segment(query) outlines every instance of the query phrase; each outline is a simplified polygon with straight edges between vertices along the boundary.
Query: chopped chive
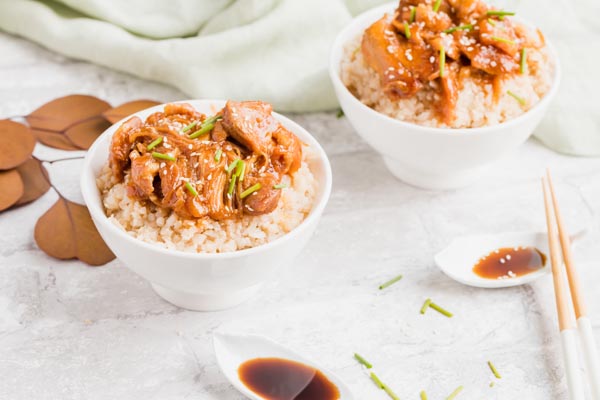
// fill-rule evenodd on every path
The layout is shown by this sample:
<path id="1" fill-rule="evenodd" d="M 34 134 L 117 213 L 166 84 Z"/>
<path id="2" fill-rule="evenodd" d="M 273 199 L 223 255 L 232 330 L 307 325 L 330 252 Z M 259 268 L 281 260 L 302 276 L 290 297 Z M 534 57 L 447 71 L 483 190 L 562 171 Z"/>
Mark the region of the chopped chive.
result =
<path id="1" fill-rule="evenodd" d="M 401 275 L 399 275 L 384 283 L 379 286 L 379 289 L 382 290 L 388 287 L 402 279 L 404 277 Z"/>
<path id="2" fill-rule="evenodd" d="M 420 393 L 420 396 L 421 400 L 428 400 L 426 392 L 423 389 Z"/>
<path id="3" fill-rule="evenodd" d="M 195 127 L 198 123 L 198 121 L 196 121 L 189 124 L 184 127 L 183 128 L 181 132 L 184 133 L 188 132 L 190 130 Z"/>
<path id="4" fill-rule="evenodd" d="M 237 165 L 240 160 L 241 159 L 236 159 L 228 166 L 226 170 L 228 174 L 232 172 Z"/>
<path id="5" fill-rule="evenodd" d="M 456 26 L 443 31 L 445 33 L 451 33 L 457 30 L 469 30 L 473 29 L 473 25 L 471 24 L 465 24 L 467 25 Z"/>
<path id="6" fill-rule="evenodd" d="M 354 353 L 354 357 L 360 364 L 364 365 L 367 369 L 371 369 L 372 368 L 372 364 L 370 363 L 364 358 L 357 353 Z"/>
<path id="7" fill-rule="evenodd" d="M 500 10 L 491 10 L 486 13 L 489 16 L 501 16 L 499 17 L 508 16 L 514 16 L 515 14 L 515 12 Z"/>
<path id="8" fill-rule="evenodd" d="M 277 184 L 273 186 L 273 189 L 283 189 L 288 187 L 288 185 L 284 183 L 279 183 L 281 184 Z"/>
<path id="9" fill-rule="evenodd" d="M 205 134 L 206 134 L 211 131 L 214 127 L 214 123 L 212 122 L 207 124 L 203 124 L 200 129 L 193 133 L 188 136 L 190 139 L 194 139 Z"/>
<path id="10" fill-rule="evenodd" d="M 459 386 L 448 396 L 446 400 L 452 400 L 463 390 L 463 386 Z"/>
<path id="11" fill-rule="evenodd" d="M 411 37 L 410 27 L 409 26 L 407 22 L 404 22 L 404 31 L 406 39 L 410 39 Z"/>
<path id="12" fill-rule="evenodd" d="M 422 314 L 425 314 L 427 309 L 430 305 L 432 301 L 430 298 L 427 298 L 423 304 L 420 310 L 421 315 Z"/>
<path id="13" fill-rule="evenodd" d="M 493 385 L 495 384 L 492 380 L 492 382 L 490 382 L 489 386 L 490 388 L 495 386 Z"/>
<path id="14" fill-rule="evenodd" d="M 388 395 L 391 399 L 396 400 L 400 400 L 400 398 L 392 391 L 390 387 L 384 384 L 383 389 Z"/>
<path id="15" fill-rule="evenodd" d="M 159 137 L 153 141 L 147 146 L 147 150 L 151 150 L 161 143 L 162 143 L 163 139 L 163 137 L 161 136 Z"/>
<path id="16" fill-rule="evenodd" d="M 510 44 L 516 44 L 516 42 L 512 40 L 500 37 L 495 36 L 491 36 L 491 39 L 497 41 Z"/>
<path id="17" fill-rule="evenodd" d="M 172 161 L 173 161 L 177 160 L 173 156 L 169 154 L 165 154 L 157 152 L 152 152 L 151 155 L 155 158 Z"/>
<path id="18" fill-rule="evenodd" d="M 450 318 L 454 315 L 452 313 L 446 310 L 435 303 L 434 302 L 430 302 L 429 307 L 448 317 L 449 318 Z"/>
<path id="19" fill-rule="evenodd" d="M 220 147 L 216 152 L 214 158 L 215 161 L 218 162 L 220 161 L 222 153 L 222 149 Z"/>
<path id="20" fill-rule="evenodd" d="M 487 362 L 490 369 L 496 378 L 501 379 L 501 376 L 491 361 L 489 361 Z"/>
<path id="21" fill-rule="evenodd" d="M 410 6 L 410 14 L 409 23 L 413 23 L 415 20 L 416 16 L 416 12 L 417 10 L 415 6 Z"/>
<path id="22" fill-rule="evenodd" d="M 514 98 L 522 105 L 526 105 L 526 100 L 523 98 L 519 96 L 512 92 L 513 91 L 508 90 L 507 93 L 509 95 Z"/>
<path id="23" fill-rule="evenodd" d="M 341 109 L 339 109 L 336 115 L 336 118 L 339 119 L 343 117 L 344 115 L 344 111 Z"/>
<path id="24" fill-rule="evenodd" d="M 444 77 L 445 69 L 445 59 L 446 61 L 445 49 L 443 46 L 440 50 L 440 62 L 439 60 L 440 66 L 440 77 L 442 78 Z"/>
<path id="25" fill-rule="evenodd" d="M 233 193 L 237 179 L 237 176 L 235 175 L 234 174 L 231 178 L 229 186 L 227 193 L 229 195 L 231 195 Z"/>
<path id="26" fill-rule="evenodd" d="M 433 7 L 433 11 L 436 12 L 439 10 L 442 0 L 436 0 L 436 1 Z"/>
<path id="27" fill-rule="evenodd" d="M 187 181 L 186 181 L 184 185 L 185 185 L 186 189 L 195 197 L 199 194 L 198 193 L 192 185 Z"/>
<path id="28" fill-rule="evenodd" d="M 202 122 L 202 126 L 206 125 L 207 124 L 214 123 L 222 119 L 223 118 L 222 116 L 217 114 L 206 119 Z"/>
<path id="29" fill-rule="evenodd" d="M 526 57 L 526 48 L 522 48 L 521 50 L 520 65 L 520 72 L 521 74 L 525 74 L 527 70 Z"/>
<path id="30" fill-rule="evenodd" d="M 245 162 L 241 160 L 237 163 L 235 174 L 238 178 L 240 182 L 243 181 L 245 170 Z"/>
<path id="31" fill-rule="evenodd" d="M 495 27 L 496 25 L 497 27 L 497 25 L 496 21 L 493 20 L 489 18 L 487 20 L 489 24 L 490 24 Z"/>
<path id="32" fill-rule="evenodd" d="M 383 383 L 377 376 L 374 372 L 371 372 L 370 375 L 370 377 L 377 386 L 381 389 L 383 389 L 384 385 Z"/>
<path id="33" fill-rule="evenodd" d="M 241 193 L 240 198 L 243 199 L 246 197 L 259 190 L 262 186 L 260 183 L 256 183 L 256 184 L 250 187 Z"/>

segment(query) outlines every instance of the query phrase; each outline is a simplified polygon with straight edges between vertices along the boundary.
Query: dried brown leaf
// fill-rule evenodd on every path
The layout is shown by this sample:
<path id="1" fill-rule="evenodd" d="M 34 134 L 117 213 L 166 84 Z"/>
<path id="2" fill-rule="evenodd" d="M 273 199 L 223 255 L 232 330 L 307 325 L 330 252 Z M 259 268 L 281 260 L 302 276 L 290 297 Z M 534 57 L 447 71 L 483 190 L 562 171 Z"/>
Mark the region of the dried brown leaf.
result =
<path id="1" fill-rule="evenodd" d="M 127 117 L 136 112 L 161 104 L 161 103 L 155 101 L 149 100 L 137 100 L 122 104 L 118 106 L 105 111 L 102 115 L 105 119 L 109 121 L 113 124 L 116 123 L 122 119 Z"/>
<path id="2" fill-rule="evenodd" d="M 50 187 L 48 174 L 46 170 L 39 160 L 35 159 L 30 159 L 16 168 L 24 184 L 24 193 L 14 205 L 22 205 L 36 200 L 48 191 Z"/>
<path id="3" fill-rule="evenodd" d="M 25 117 L 31 128 L 49 131 L 62 132 L 77 123 L 90 118 L 100 115 L 105 111 L 111 108 L 110 104 L 96 97 L 87 95 L 71 95 L 59 98 L 46 103 Z"/>
<path id="4" fill-rule="evenodd" d="M 25 125 L 8 120 L 0 120 L 0 170 L 4 170 L 11 169 L 26 161 L 32 154 L 35 144 L 35 138 L 30 129 Z"/>
<path id="5" fill-rule="evenodd" d="M 79 148 L 87 150 L 98 137 L 102 133 L 111 126 L 110 122 L 106 121 L 103 117 L 99 116 L 99 117 L 91 119 L 73 126 L 65 131 L 65 135 L 69 138 L 71 142 Z"/>
<path id="6" fill-rule="evenodd" d="M 0 171 L 0 211 L 6 210 L 17 202 L 24 192 L 24 186 L 20 176 L 16 169 L 5 171 Z"/>
<path id="7" fill-rule="evenodd" d="M 60 197 L 57 201 L 36 223 L 34 234 L 37 245 L 50 256 L 60 259 L 70 259 L 77 258 L 86 263 L 93 266 L 102 265 L 114 259 L 114 255 L 104 242 L 97 230 L 86 207 Z"/>
<path id="8" fill-rule="evenodd" d="M 62 133 L 50 132 L 46 131 L 34 130 L 33 131 L 38 141 L 45 145 L 58 149 L 65 150 L 82 150 L 73 144 L 69 138 Z"/>

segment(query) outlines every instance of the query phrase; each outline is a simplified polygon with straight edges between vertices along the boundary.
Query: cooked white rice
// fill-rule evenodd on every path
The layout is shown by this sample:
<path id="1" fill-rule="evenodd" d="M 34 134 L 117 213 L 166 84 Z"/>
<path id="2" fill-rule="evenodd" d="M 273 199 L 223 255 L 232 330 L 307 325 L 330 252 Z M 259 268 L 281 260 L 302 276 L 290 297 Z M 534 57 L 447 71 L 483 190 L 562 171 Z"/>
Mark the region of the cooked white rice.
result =
<path id="1" fill-rule="evenodd" d="M 212 253 L 229 252 L 253 247 L 270 242 L 291 231 L 303 221 L 312 208 L 316 193 L 316 181 L 307 164 L 307 153 L 309 149 L 304 147 L 302 166 L 291 176 L 285 176 L 282 182 L 288 184 L 287 188 L 282 189 L 282 194 L 277 208 L 269 214 L 217 221 L 209 217 L 194 219 L 182 218 L 169 209 L 160 208 L 150 202 L 142 202 L 127 196 L 126 183 L 117 183 L 107 164 L 97 178 L 97 185 L 100 190 L 105 211 L 110 221 L 135 238 L 170 249 L 189 252 Z"/>
<path id="2" fill-rule="evenodd" d="M 360 101 L 377 111 L 396 119 L 425 126 L 453 128 L 471 128 L 498 124 L 516 117 L 527 111 L 537 104 L 550 88 L 553 80 L 554 66 L 547 46 L 539 50 L 527 49 L 528 70 L 527 74 L 516 74 L 504 80 L 502 90 L 497 102 L 493 101 L 493 89 L 491 84 L 482 85 L 473 78 L 462 79 L 456 106 L 456 120 L 449 126 L 439 120 L 435 111 L 436 81 L 430 82 L 430 88 L 423 88 L 413 97 L 397 100 L 391 100 L 383 92 L 377 72 L 366 65 L 360 47 L 362 34 L 346 45 L 341 66 L 341 77 L 343 82 Z M 525 100 L 525 106 L 508 94 L 508 90 Z"/>

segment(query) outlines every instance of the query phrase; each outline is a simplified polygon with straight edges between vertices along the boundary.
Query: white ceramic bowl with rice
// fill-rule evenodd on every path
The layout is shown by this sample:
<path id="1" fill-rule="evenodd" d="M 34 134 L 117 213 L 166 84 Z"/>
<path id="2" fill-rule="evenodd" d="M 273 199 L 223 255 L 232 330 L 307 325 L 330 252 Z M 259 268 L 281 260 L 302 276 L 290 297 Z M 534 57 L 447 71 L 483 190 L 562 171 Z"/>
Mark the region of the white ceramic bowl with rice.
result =
<path id="1" fill-rule="evenodd" d="M 318 143 L 305 129 L 283 116 L 273 113 L 274 117 L 305 144 L 303 163 L 282 195 L 277 209 L 269 214 L 250 217 L 239 224 L 229 221 L 211 224 L 196 229 L 193 221 L 183 221 L 175 215 L 155 208 L 150 209 L 127 196 L 122 184 L 111 184 L 105 188 L 110 178 L 105 176 L 111 138 L 124 120 L 112 126 L 100 136 L 89 150 L 85 159 L 81 182 L 82 193 L 95 225 L 108 246 L 125 265 L 149 281 L 156 292 L 167 301 L 184 308 L 205 311 L 228 308 L 239 304 L 259 291 L 281 266 L 289 265 L 306 244 L 316 227 L 329 198 L 332 184 L 331 168 L 326 154 Z M 225 105 L 225 101 L 209 100 L 184 101 L 209 116 Z M 149 115 L 163 109 L 163 104 L 134 114 L 143 120 Z"/>
<path id="2" fill-rule="evenodd" d="M 451 189 L 466 186 L 481 176 L 490 164 L 514 150 L 530 136 L 543 117 L 559 86 L 560 70 L 558 59 L 550 43 L 546 42 L 546 49 L 552 68 L 548 75 L 540 78 L 542 89 L 516 79 L 508 85 L 528 87 L 527 96 L 531 98 L 534 105 L 525 112 L 514 111 L 515 99 L 500 100 L 500 106 L 495 110 L 476 110 L 481 105 L 475 100 L 460 94 L 457 108 L 463 108 L 458 110 L 457 127 L 445 127 L 433 119 L 430 112 L 420 102 L 418 96 L 393 104 L 388 100 L 371 98 L 377 91 L 379 83 L 365 84 L 361 93 L 363 103 L 347 87 L 348 81 L 371 78 L 359 75 L 369 72 L 360 70 L 348 55 L 360 42 L 363 32 L 386 13 L 393 12 L 398 3 L 394 2 L 368 11 L 356 17 L 336 38 L 331 54 L 329 70 L 336 94 L 344 113 L 359 135 L 381 154 L 390 172 L 404 182 L 426 189 Z M 545 92 L 540 97 L 535 90 Z M 483 99 L 480 104 L 485 105 Z"/>

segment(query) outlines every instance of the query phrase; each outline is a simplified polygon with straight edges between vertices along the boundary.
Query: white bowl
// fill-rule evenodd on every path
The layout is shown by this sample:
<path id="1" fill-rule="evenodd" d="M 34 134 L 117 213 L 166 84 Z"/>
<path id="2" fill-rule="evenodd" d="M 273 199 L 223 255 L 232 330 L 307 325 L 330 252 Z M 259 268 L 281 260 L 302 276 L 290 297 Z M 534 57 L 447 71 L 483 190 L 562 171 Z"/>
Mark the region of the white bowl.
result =
<path id="1" fill-rule="evenodd" d="M 332 180 L 330 163 L 324 151 L 315 139 L 303 127 L 278 114 L 272 113 L 278 120 L 312 149 L 307 161 L 319 185 L 312 210 L 303 222 L 289 233 L 269 243 L 249 249 L 217 254 L 184 252 L 166 249 L 134 238 L 110 221 L 105 214 L 99 190 L 96 185 L 96 178 L 108 159 L 110 139 L 123 120 L 113 125 L 100 136 L 89 150 L 84 162 L 81 184 L 83 197 L 99 233 L 116 256 L 129 268 L 149 281 L 156 292 L 167 301 L 184 308 L 204 311 L 228 308 L 237 305 L 256 293 L 280 266 L 289 265 L 306 244 L 316 227 L 330 195 Z M 210 115 L 224 106 L 225 101 L 205 100 L 186 101 L 202 112 Z M 159 105 L 134 114 L 144 119 L 152 113 L 163 109 L 164 105 Z"/>
<path id="2" fill-rule="evenodd" d="M 490 164 L 516 148 L 528 138 L 544 116 L 548 106 L 558 89 L 560 77 L 560 68 L 556 54 L 549 43 L 555 63 L 555 71 L 552 87 L 540 102 L 521 116 L 500 124 L 478 128 L 452 129 L 426 127 L 394 119 L 376 111 L 359 101 L 346 87 L 340 77 L 340 67 L 345 45 L 358 36 L 372 23 L 397 7 L 397 1 L 368 11 L 355 18 L 337 37 L 334 43 L 330 60 L 329 72 L 336 94 L 344 113 L 359 135 L 381 154 L 390 172 L 400 179 L 412 185 L 428 189 L 450 189 L 465 186 L 477 179 Z"/>

